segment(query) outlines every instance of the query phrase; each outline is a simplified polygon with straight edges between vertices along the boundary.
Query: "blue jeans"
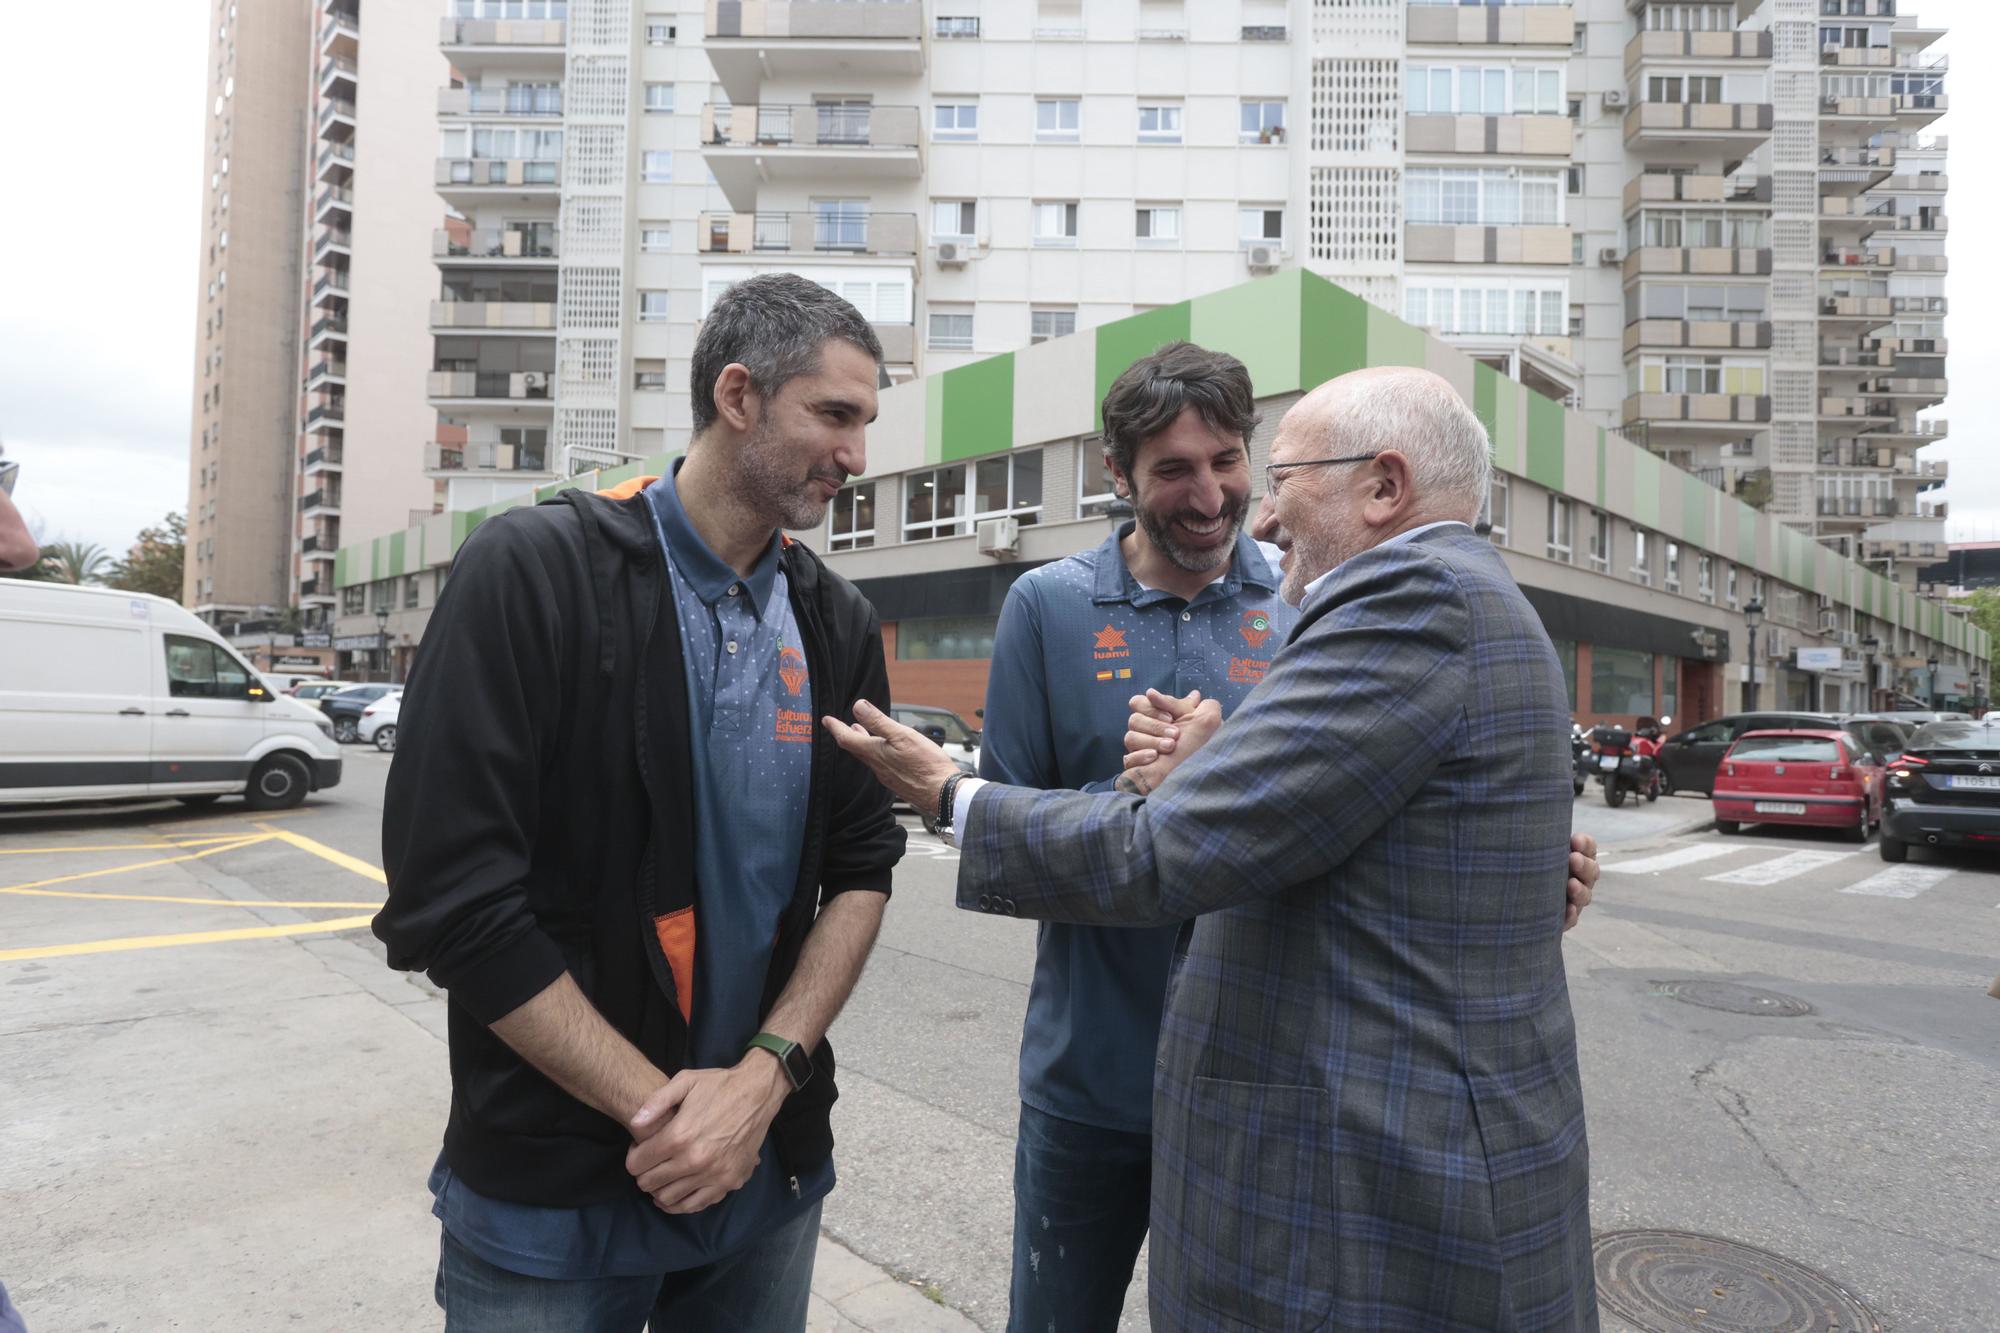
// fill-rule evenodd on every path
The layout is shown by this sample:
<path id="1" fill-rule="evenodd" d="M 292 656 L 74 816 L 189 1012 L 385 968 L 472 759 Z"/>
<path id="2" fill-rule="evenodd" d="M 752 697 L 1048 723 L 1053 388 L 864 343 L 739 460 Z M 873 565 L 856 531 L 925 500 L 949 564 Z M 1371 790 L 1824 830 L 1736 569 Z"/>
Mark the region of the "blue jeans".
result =
<path id="1" fill-rule="evenodd" d="M 445 1333 L 637 1333 L 648 1326 L 655 1333 L 781 1333 L 804 1330 L 819 1227 L 820 1207 L 817 1203 L 807 1213 L 728 1258 L 701 1268 L 652 1276 L 565 1281 L 516 1274 L 486 1262 L 444 1232 L 434 1296 L 446 1315 Z"/>
<path id="2" fill-rule="evenodd" d="M 1009 1333 L 1107 1333 L 1116 1330 L 1138 1253 L 1148 1228 L 1151 1175 L 1151 1135 L 1107 1129 L 1055 1117 L 1023 1103 L 1017 1140 L 1015 1175 L 1015 1221 Z"/>

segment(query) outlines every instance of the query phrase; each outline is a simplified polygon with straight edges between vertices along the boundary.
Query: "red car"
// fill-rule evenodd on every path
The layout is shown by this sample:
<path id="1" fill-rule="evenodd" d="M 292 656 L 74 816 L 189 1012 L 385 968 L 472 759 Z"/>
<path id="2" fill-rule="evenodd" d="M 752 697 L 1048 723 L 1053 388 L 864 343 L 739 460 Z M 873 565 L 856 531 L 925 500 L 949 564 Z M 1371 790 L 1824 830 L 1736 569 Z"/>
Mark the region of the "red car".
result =
<path id="1" fill-rule="evenodd" d="M 1754 730 L 1737 739 L 1722 759 L 1715 781 L 1713 802 L 1718 832 L 1733 835 L 1743 823 L 1782 823 L 1847 829 L 1853 841 L 1865 843 L 1871 829 L 1880 826 L 1884 799 L 1884 771 L 1877 757 L 1865 750 L 1849 734 L 1837 729 Z"/>

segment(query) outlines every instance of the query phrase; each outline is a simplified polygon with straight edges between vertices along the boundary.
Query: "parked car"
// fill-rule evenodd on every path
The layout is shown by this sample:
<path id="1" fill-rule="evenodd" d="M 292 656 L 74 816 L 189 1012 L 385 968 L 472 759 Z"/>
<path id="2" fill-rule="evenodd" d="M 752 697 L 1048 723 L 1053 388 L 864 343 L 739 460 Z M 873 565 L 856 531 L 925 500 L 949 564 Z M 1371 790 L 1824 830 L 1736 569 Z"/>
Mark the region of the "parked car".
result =
<path id="1" fill-rule="evenodd" d="M 1968 721 L 1973 720 L 1969 713 L 1955 711 L 1900 710 L 1890 713 L 1873 714 L 1868 716 L 1894 720 L 1914 728 L 1938 721 Z"/>
<path id="2" fill-rule="evenodd" d="M 351 743 L 358 740 L 358 724 L 363 708 L 399 687 L 383 683 L 352 685 L 345 689 L 322 696 L 317 704 L 333 724 L 335 739 L 344 743 Z"/>
<path id="3" fill-rule="evenodd" d="M 1842 718 L 1842 727 L 1887 765 L 1892 764 L 1905 752 L 1909 740 L 1920 725 L 1908 722 L 1902 714 L 1861 714 Z"/>
<path id="4" fill-rule="evenodd" d="M 1837 725 L 1752 730 L 1734 742 L 1726 753 L 1715 778 L 1713 800 L 1717 831 L 1733 835 L 1743 823 L 1771 823 L 1844 828 L 1855 842 L 1865 842 L 1871 830 L 1881 822 L 1885 772 L 1877 757 Z"/>
<path id="5" fill-rule="evenodd" d="M 1717 768 L 1730 746 L 1738 739 L 1752 730 L 1825 727 L 1833 724 L 1832 714 L 1792 711 L 1761 711 L 1726 715 L 1671 736 L 1662 743 L 1658 756 L 1663 792 L 1690 791 L 1706 796 L 1712 794 Z"/>
<path id="6" fill-rule="evenodd" d="M 364 743 L 373 743 L 378 750 L 388 753 L 395 751 L 402 690 L 396 689 L 364 707 L 357 722 L 357 738 Z"/>
<path id="7" fill-rule="evenodd" d="M 1906 861 L 1911 846 L 2000 846 L 2000 726 L 1991 714 L 1981 721 L 1944 720 L 1921 727 L 1911 738 L 1905 752 L 1888 773 L 1887 798 L 1880 849 L 1883 861 Z"/>
<path id="8" fill-rule="evenodd" d="M 307 680 L 296 684 L 288 693 L 293 697 L 307 703 L 317 705 L 318 701 L 331 694 L 354 687 L 354 682 L 343 681 Z"/>
<path id="9" fill-rule="evenodd" d="M 314 710 L 270 691 L 255 672 L 211 627 L 175 603 L 157 596 L 55 583 L 0 580 L 0 803 L 169 796 L 191 805 L 207 805 L 224 795 L 239 794 L 256 810 L 296 806 L 310 792 L 339 784 L 342 760 L 328 721 Z"/>

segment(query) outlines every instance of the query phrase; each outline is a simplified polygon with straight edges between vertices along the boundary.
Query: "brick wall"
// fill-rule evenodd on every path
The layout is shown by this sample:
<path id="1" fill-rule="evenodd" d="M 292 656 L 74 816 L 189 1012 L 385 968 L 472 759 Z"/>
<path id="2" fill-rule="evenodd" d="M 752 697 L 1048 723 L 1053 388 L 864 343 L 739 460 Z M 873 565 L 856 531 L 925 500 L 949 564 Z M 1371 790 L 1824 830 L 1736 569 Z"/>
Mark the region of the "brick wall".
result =
<path id="1" fill-rule="evenodd" d="M 898 660 L 896 654 L 897 625 L 893 622 L 882 625 L 883 641 L 892 697 L 896 702 L 944 707 L 958 713 L 970 726 L 979 727 L 976 710 L 983 707 L 989 668 L 988 659 L 913 661 Z"/>

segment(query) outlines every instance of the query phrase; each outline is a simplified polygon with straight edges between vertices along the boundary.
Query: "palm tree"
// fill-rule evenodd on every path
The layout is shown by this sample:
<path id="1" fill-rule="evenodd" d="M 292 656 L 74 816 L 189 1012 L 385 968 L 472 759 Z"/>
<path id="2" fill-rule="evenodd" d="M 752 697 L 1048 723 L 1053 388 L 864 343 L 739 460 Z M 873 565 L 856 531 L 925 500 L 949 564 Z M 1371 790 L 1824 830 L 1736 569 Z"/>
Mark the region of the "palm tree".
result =
<path id="1" fill-rule="evenodd" d="M 51 581 L 73 584 L 99 584 L 113 562 L 98 544 L 63 540 L 43 545 L 43 566 L 46 571 L 45 577 Z"/>

